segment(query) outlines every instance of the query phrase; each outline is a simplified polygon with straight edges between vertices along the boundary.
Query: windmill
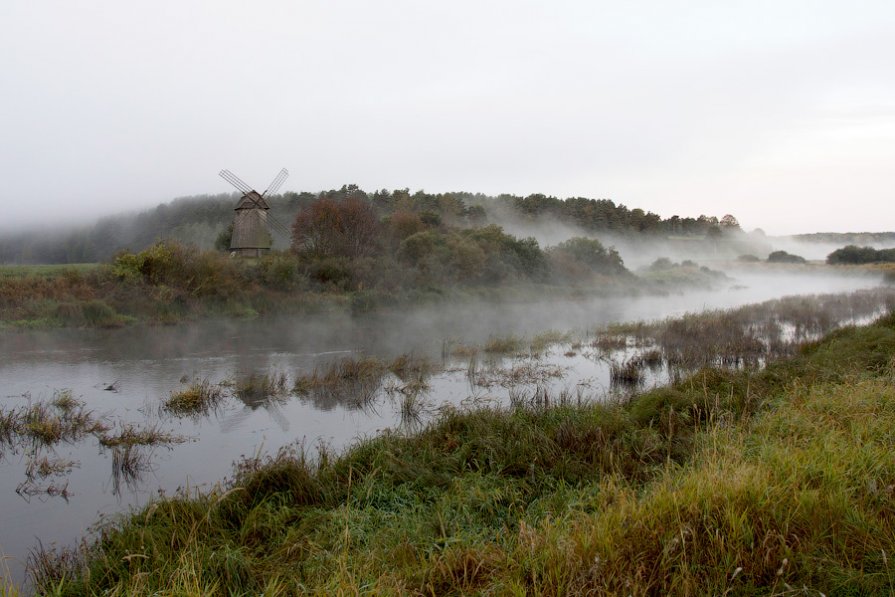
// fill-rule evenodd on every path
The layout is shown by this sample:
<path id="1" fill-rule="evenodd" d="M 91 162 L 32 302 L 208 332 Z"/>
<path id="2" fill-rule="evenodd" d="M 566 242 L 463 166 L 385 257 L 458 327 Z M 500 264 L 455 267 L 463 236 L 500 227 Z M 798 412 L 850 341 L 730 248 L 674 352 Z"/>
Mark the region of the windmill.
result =
<path id="1" fill-rule="evenodd" d="M 243 194 L 235 209 L 230 247 L 233 256 L 258 257 L 270 250 L 272 241 L 269 226 L 282 234 L 289 235 L 288 228 L 268 214 L 270 207 L 265 199 L 276 192 L 289 175 L 288 171 L 283 167 L 264 192 L 260 194 L 226 168 L 218 174 Z"/>

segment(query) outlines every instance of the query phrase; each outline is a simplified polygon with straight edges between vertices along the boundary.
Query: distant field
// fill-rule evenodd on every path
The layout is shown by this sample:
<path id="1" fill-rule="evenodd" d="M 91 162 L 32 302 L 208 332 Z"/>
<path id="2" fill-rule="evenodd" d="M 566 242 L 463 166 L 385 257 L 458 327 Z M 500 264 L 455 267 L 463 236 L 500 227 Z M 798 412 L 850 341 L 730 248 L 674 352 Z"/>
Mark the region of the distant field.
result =
<path id="1" fill-rule="evenodd" d="M 44 276 L 53 276 L 65 271 L 73 271 L 85 272 L 95 269 L 101 265 L 98 263 L 78 263 L 76 264 L 52 264 L 30 265 L 0 265 L 0 278 L 25 276 L 29 275 Z"/>

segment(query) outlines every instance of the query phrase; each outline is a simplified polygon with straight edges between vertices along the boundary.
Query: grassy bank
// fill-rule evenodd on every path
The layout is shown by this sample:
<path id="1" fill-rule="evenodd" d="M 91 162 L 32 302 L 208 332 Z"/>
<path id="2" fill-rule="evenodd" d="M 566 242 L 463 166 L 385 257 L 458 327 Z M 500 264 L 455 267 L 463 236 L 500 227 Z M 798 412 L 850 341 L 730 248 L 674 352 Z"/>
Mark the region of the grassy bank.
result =
<path id="1" fill-rule="evenodd" d="M 880 595 L 895 591 L 895 462 L 891 457 L 895 436 L 895 316 L 870 326 L 840 330 L 761 371 L 704 370 L 671 387 L 654 390 L 622 404 L 562 403 L 540 394 L 510 410 L 450 411 L 413 437 L 386 434 L 360 443 L 344 454 L 311 456 L 299 450 L 241 463 L 230 481 L 211 493 L 168 497 L 103 530 L 97 542 L 85 551 L 35 555 L 35 578 L 46 593 L 59 594 L 351 593 L 454 594 L 795 594 L 804 587 L 827 594 Z"/>
<path id="2" fill-rule="evenodd" d="M 647 275 L 635 276 L 626 269 L 617 253 L 592 239 L 574 238 L 543 251 L 533 239 L 516 239 L 494 226 L 471 230 L 433 229 L 409 236 L 410 245 L 391 239 L 405 250 L 383 248 L 374 255 L 331 256 L 300 252 L 275 252 L 258 259 L 232 259 L 226 254 L 173 243 L 158 243 L 139 253 L 122 252 L 109 263 L 65 266 L 0 266 L 0 327 L 25 328 L 68 327 L 119 327 L 133 323 L 170 324 L 203 318 L 237 318 L 332 311 L 356 314 L 423 304 L 472 300 L 520 302 L 559 298 L 665 292 L 672 290 L 721 287 L 731 281 L 722 274 L 693 263 L 659 265 Z"/>

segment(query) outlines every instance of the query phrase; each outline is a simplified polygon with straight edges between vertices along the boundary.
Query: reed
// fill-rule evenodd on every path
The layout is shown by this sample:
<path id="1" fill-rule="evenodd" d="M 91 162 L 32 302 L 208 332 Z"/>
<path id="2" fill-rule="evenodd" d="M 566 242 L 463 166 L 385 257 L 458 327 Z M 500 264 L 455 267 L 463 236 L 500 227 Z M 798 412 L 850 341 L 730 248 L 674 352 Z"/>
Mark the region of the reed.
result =
<path id="1" fill-rule="evenodd" d="M 632 358 L 622 362 L 616 362 L 614 361 L 610 363 L 610 383 L 612 387 L 628 389 L 635 389 L 641 385 L 644 379 L 643 366 L 643 362 L 637 358 Z"/>

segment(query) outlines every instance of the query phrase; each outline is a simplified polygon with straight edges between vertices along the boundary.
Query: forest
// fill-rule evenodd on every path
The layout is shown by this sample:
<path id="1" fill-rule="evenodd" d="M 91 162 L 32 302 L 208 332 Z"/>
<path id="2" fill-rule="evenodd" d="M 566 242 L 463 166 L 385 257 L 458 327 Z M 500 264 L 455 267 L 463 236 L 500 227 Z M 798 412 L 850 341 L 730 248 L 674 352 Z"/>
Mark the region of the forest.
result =
<path id="1" fill-rule="evenodd" d="M 539 194 L 520 196 L 505 194 L 493 196 L 463 192 L 427 193 L 422 190 L 412 193 L 408 189 L 365 191 L 354 185 L 344 185 L 339 189 L 318 192 L 290 192 L 270 198 L 270 217 L 287 229 L 300 210 L 318 199 L 339 200 L 348 197 L 365 199 L 381 220 L 396 212 L 418 214 L 424 223 L 440 223 L 460 228 L 477 227 L 511 221 L 532 223 L 550 220 L 574 227 L 583 235 L 605 233 L 620 235 L 659 237 L 668 236 L 721 238 L 725 233 L 740 232 L 736 218 L 730 215 L 719 218 L 712 216 L 684 217 L 676 215 L 666 219 L 639 208 L 631 208 L 608 199 L 594 199 L 575 197 L 565 199 Z M 0 237 L 0 263 L 15 264 L 87 263 L 108 260 L 122 250 L 140 251 L 161 240 L 188 242 L 209 250 L 231 222 L 238 194 L 218 194 L 179 198 L 142 212 L 104 217 L 94 224 L 67 230 L 21 231 Z M 274 231 L 274 247 L 287 248 L 291 239 L 284 233 Z"/>

